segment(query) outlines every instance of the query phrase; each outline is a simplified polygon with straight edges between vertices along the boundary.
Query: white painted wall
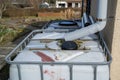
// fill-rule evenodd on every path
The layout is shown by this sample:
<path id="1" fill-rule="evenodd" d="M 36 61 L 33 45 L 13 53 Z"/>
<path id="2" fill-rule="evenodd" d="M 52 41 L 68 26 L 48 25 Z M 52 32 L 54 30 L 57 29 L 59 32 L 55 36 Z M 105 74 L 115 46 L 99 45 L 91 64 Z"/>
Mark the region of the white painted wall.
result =
<path id="1" fill-rule="evenodd" d="M 81 7 L 81 3 L 77 3 L 78 4 L 77 8 L 80 8 Z M 75 8 L 75 5 L 76 3 L 72 3 L 72 8 Z"/>
<path id="2" fill-rule="evenodd" d="M 60 4 L 65 4 L 65 8 L 68 8 L 68 3 L 65 1 L 56 1 L 56 8 L 60 8 L 62 7 L 58 5 Z M 73 1 L 72 6 L 72 8 L 75 8 L 75 3 Z M 78 3 L 78 8 L 82 7 L 81 6 L 81 3 Z"/>
<path id="3" fill-rule="evenodd" d="M 75 3 L 72 3 L 72 8 L 75 8 Z"/>
<path id="4" fill-rule="evenodd" d="M 69 7 L 68 6 L 67 2 L 65 1 L 56 1 L 56 8 L 60 8 L 62 7 L 58 5 L 61 4 L 65 4 L 65 8 Z"/>
<path id="5" fill-rule="evenodd" d="M 78 7 L 80 8 L 81 7 L 81 3 L 78 3 Z"/>

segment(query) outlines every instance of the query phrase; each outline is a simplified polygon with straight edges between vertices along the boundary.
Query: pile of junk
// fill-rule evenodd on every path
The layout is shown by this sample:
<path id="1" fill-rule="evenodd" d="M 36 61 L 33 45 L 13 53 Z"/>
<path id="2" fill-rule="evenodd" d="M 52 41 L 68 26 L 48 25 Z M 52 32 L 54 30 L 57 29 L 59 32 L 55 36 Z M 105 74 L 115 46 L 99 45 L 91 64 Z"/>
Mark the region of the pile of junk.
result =
<path id="1" fill-rule="evenodd" d="M 33 31 L 19 44 L 7 55 L 6 60 L 7 63 L 10 64 L 10 71 L 9 80 L 110 80 L 110 64 L 112 60 L 111 54 L 110 53 L 107 47 L 102 35 L 100 31 L 104 29 L 106 25 L 107 8 L 108 0 L 97 0 L 97 20 L 93 20 L 93 17 L 85 13 L 83 14 L 82 19 L 78 20 L 54 20 L 49 22 L 44 26 L 42 30 L 35 30 Z"/>

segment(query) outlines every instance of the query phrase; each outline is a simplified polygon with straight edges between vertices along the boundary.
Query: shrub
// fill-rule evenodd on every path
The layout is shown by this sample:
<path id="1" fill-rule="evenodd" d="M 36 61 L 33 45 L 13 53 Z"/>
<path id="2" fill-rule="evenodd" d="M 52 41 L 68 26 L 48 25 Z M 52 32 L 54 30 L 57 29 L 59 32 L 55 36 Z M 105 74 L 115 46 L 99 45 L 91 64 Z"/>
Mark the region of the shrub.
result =
<path id="1" fill-rule="evenodd" d="M 11 28 L 6 27 L 8 26 L 0 25 L 0 45 L 4 45 L 4 44 L 13 40 L 14 38 L 15 37 L 16 37 L 19 32 L 20 31 L 15 30 Z"/>

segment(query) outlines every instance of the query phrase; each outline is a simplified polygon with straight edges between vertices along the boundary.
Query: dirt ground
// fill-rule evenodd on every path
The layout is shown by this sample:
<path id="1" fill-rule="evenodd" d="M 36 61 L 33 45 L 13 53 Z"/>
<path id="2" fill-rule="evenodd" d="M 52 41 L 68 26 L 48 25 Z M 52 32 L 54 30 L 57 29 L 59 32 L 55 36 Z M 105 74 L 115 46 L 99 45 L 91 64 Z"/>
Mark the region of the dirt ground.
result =
<path id="1" fill-rule="evenodd" d="M 47 22 L 42 22 L 44 21 L 40 22 L 39 21 L 39 26 L 32 26 L 30 25 L 25 28 L 29 29 L 29 32 L 25 33 L 24 33 L 20 36 L 18 37 L 12 42 L 8 44 L 7 43 L 7 47 L 4 47 L 0 46 L 1 48 L 0 49 L 0 53 L 3 54 L 7 55 L 12 49 L 11 50 L 11 46 L 13 48 L 23 40 L 32 30 L 41 29 L 43 25 L 44 26 Z M 9 66 L 7 63 L 0 72 L 0 80 L 8 80 L 9 72 Z M 9 47 L 9 48 L 8 49 L 8 47 Z"/>

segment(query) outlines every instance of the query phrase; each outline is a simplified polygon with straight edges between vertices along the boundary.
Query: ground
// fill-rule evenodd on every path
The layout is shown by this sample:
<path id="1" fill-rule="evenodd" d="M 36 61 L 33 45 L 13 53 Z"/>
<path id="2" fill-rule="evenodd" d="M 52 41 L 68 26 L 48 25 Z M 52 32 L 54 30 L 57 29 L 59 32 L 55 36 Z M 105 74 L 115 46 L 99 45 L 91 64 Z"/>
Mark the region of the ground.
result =
<path id="1" fill-rule="evenodd" d="M 17 19 L 13 19 L 11 20 L 8 19 L 4 21 L 3 19 L 0 23 L 3 24 L 8 25 L 12 25 L 8 27 L 15 27 L 13 28 L 20 27 L 25 27 L 26 30 L 28 30 L 22 33 L 18 36 L 11 42 L 8 42 L 8 43 L 4 45 L 0 45 L 0 68 L 2 68 L 0 71 L 0 80 L 8 80 L 9 70 L 9 65 L 5 63 L 5 60 L 4 59 L 7 54 L 18 44 L 33 30 L 37 29 L 41 29 L 42 27 L 47 21 L 38 21 L 34 19 L 32 20 L 27 20 L 25 23 L 24 21 L 26 20 L 23 19 L 19 19 L 15 20 Z M 37 25 L 36 27 L 36 23 L 37 21 Z M 24 25 L 23 23 L 24 22 Z"/>

